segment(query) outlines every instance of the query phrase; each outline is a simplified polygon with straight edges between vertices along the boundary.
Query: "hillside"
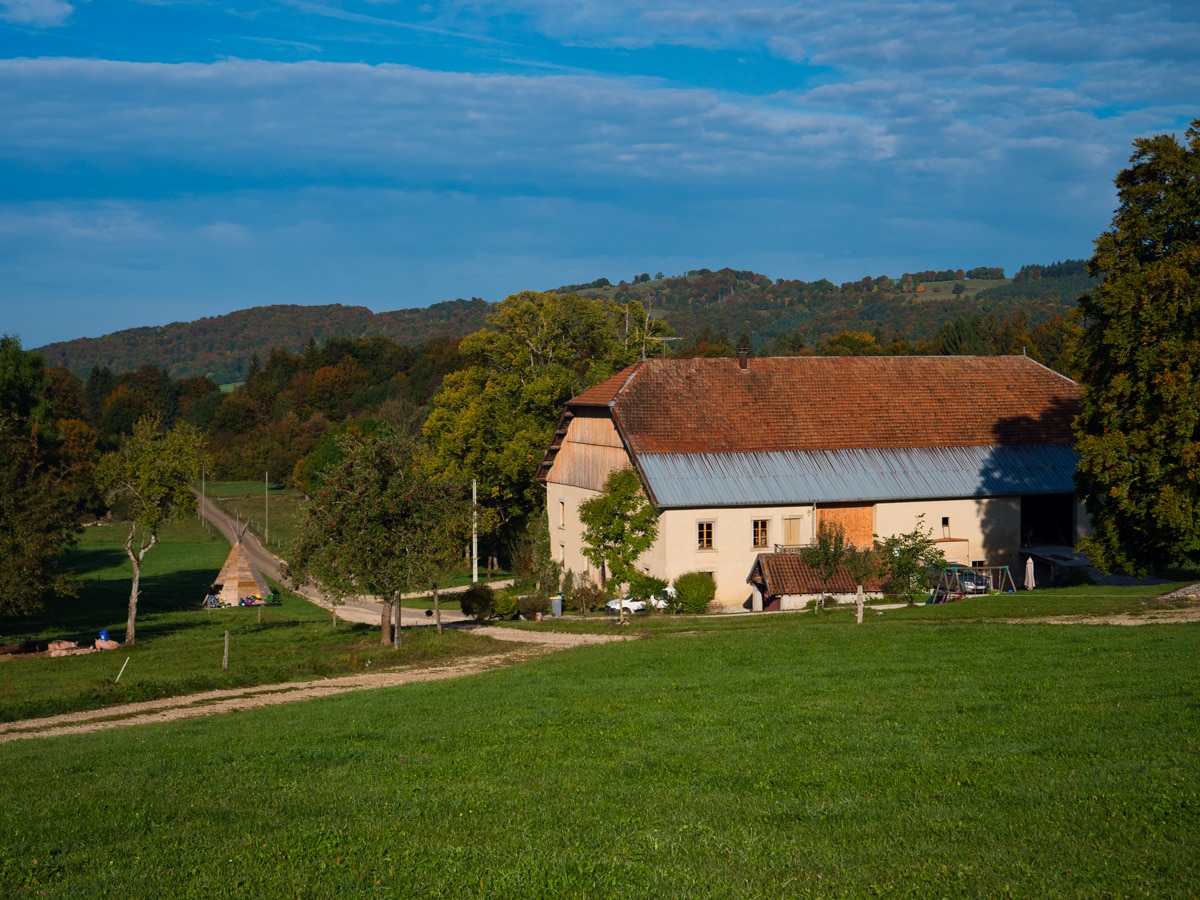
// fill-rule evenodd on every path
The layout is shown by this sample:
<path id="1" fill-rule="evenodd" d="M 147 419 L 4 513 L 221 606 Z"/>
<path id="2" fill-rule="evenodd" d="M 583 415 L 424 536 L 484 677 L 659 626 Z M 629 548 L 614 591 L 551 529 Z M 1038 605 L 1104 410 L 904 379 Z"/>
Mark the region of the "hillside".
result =
<path id="1" fill-rule="evenodd" d="M 315 306 L 287 305 L 263 306 L 188 322 L 123 330 L 97 338 L 81 338 L 37 348 L 50 364 L 65 367 L 85 379 L 94 366 L 108 367 L 115 373 L 134 370 L 147 363 L 159 366 L 175 379 L 203 375 L 221 383 L 240 382 L 255 353 L 263 360 L 275 347 L 298 353 L 311 338 L 321 345 L 331 337 L 355 338 L 382 335 L 411 347 L 437 336 L 461 337 L 482 328 L 491 305 L 480 299 L 457 300 L 422 308 L 375 313 L 365 307 L 334 304 Z"/>
<path id="2" fill-rule="evenodd" d="M 670 324 L 686 344 L 703 336 L 723 334 L 738 342 L 744 336 L 753 348 L 794 332 L 810 347 L 841 332 L 881 333 L 885 340 L 902 339 L 914 343 L 931 340 L 941 327 L 951 320 L 990 316 L 1000 320 L 1019 312 L 1032 328 L 1073 309 L 1076 298 L 1096 283 L 1086 275 L 1082 260 L 1045 266 L 1026 266 L 1012 279 L 954 277 L 954 273 L 925 272 L 894 279 L 884 276 L 836 285 L 826 280 L 811 282 L 770 278 L 753 272 L 728 269 L 694 271 L 684 276 L 617 285 L 579 286 L 581 294 L 622 299 L 636 298 Z"/>
<path id="3" fill-rule="evenodd" d="M 1000 270 L 972 270 L 975 279 L 953 271 L 906 274 L 897 279 L 883 276 L 836 285 L 824 279 L 814 282 L 779 279 L 748 271 L 699 269 L 677 277 L 651 279 L 648 274 L 614 286 L 606 279 L 556 289 L 625 301 L 635 298 L 670 325 L 685 344 L 723 336 L 738 343 L 744 336 L 754 348 L 788 336 L 810 348 L 842 332 L 858 332 L 916 343 L 932 339 L 947 322 L 985 317 L 1001 320 L 1018 313 L 1031 328 L 1069 312 L 1078 296 L 1094 285 L 1080 260 L 1024 267 L 1009 281 Z M 50 365 L 64 366 L 85 379 L 94 366 L 105 366 L 119 374 L 151 362 L 175 379 L 204 374 L 221 383 L 241 381 L 255 353 L 263 361 L 274 347 L 298 353 L 311 338 L 321 345 L 331 337 L 356 338 L 381 334 L 411 347 L 437 336 L 460 338 L 483 327 L 493 305 L 477 298 L 440 303 L 429 307 L 376 313 L 364 307 L 333 304 L 318 306 L 280 305 L 259 307 L 185 323 L 131 329 L 96 338 L 82 338 L 38 348 Z"/>

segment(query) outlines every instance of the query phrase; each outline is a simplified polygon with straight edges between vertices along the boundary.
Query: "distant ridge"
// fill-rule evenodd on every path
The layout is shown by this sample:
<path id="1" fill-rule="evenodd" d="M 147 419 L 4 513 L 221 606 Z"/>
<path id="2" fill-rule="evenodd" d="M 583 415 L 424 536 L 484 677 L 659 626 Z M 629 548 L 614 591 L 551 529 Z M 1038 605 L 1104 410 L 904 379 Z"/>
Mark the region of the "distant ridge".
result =
<path id="1" fill-rule="evenodd" d="M 456 340 L 483 327 L 492 305 L 480 299 L 441 302 L 430 307 L 374 313 L 366 307 L 335 304 L 308 306 L 285 304 L 261 306 L 197 320 L 123 330 L 96 338 L 80 338 L 36 348 L 50 365 L 64 367 L 85 379 L 94 366 L 108 367 L 115 373 L 137 369 L 146 364 L 155 364 L 176 379 L 204 375 L 220 383 L 241 381 L 254 353 L 263 361 L 273 348 L 299 353 L 311 337 L 321 344 L 334 337 L 355 338 L 382 335 L 412 347 L 438 335 Z"/>
<path id="2" fill-rule="evenodd" d="M 893 279 L 884 275 L 836 285 L 824 279 L 812 282 L 771 278 L 751 271 L 696 269 L 683 275 L 651 278 L 647 273 L 615 285 L 605 278 L 555 289 L 621 301 L 638 300 L 656 317 L 664 319 L 683 342 L 721 338 L 757 346 L 791 332 L 799 335 L 810 348 L 842 332 L 874 333 L 915 343 L 930 339 L 948 322 L 1021 315 L 1030 328 L 1071 311 L 1078 296 L 1096 286 L 1081 259 L 1023 267 L 1010 281 L 1000 269 L 982 269 L 970 278 L 960 271 L 924 272 Z M 269 305 L 170 325 L 129 329 L 97 338 L 81 338 L 36 348 L 48 361 L 86 378 L 94 366 L 106 366 L 116 374 L 154 363 L 175 379 L 206 375 L 221 384 L 242 381 L 255 353 L 263 363 L 273 348 L 298 353 L 313 338 L 320 346 L 332 338 L 353 339 L 381 335 L 411 347 L 440 336 L 454 341 L 483 328 L 495 305 L 475 297 L 439 303 L 428 307 L 374 313 L 366 307 L 331 304 L 317 306 Z"/>

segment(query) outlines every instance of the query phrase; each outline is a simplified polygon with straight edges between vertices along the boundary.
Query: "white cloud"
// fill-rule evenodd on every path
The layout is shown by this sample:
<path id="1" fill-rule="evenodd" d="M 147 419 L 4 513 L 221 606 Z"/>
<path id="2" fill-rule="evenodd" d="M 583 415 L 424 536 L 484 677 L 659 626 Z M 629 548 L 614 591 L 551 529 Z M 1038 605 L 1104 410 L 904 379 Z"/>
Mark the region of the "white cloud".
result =
<path id="1" fill-rule="evenodd" d="M 137 180 L 136 172 L 171 166 L 182 183 L 216 177 L 252 184 L 291 179 L 310 184 L 365 178 L 405 187 L 460 184 L 477 191 L 535 183 L 552 192 L 590 183 L 598 190 L 622 190 L 641 180 L 690 185 L 716 174 L 746 185 L 794 171 L 797 165 L 827 166 L 888 155 L 885 123 L 867 123 L 854 115 L 798 103 L 792 96 L 765 98 L 732 97 L 708 90 L 669 87 L 657 82 L 577 76 L 542 77 L 438 73 L 404 67 L 232 61 L 206 65 L 137 64 L 86 60 L 0 60 L 0 103 L 8 112 L 0 133 L 0 159 L 35 169 L 79 163 L 101 181 Z"/>
<path id="2" fill-rule="evenodd" d="M 74 10 L 73 5 L 63 0 L 0 0 L 0 19 L 12 23 L 37 27 L 52 27 L 64 24 Z"/>

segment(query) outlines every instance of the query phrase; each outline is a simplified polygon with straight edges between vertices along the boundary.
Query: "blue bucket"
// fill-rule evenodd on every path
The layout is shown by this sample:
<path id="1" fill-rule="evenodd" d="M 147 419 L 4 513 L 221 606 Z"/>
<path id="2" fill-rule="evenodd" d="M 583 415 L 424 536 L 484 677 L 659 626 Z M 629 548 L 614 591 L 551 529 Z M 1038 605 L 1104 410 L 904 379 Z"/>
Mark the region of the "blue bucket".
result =
<path id="1" fill-rule="evenodd" d="M 107 630 L 101 630 L 99 633 L 99 637 L 101 641 L 108 641 L 108 634 Z"/>

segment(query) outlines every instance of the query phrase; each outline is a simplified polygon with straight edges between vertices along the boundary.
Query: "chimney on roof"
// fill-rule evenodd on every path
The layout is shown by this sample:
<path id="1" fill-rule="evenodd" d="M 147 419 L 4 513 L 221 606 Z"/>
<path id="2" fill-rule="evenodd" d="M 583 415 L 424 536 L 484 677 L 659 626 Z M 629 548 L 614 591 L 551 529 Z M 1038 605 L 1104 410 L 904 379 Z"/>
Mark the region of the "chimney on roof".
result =
<path id="1" fill-rule="evenodd" d="M 740 370 L 747 370 L 748 364 L 749 349 L 742 348 L 737 350 L 737 357 Z"/>

